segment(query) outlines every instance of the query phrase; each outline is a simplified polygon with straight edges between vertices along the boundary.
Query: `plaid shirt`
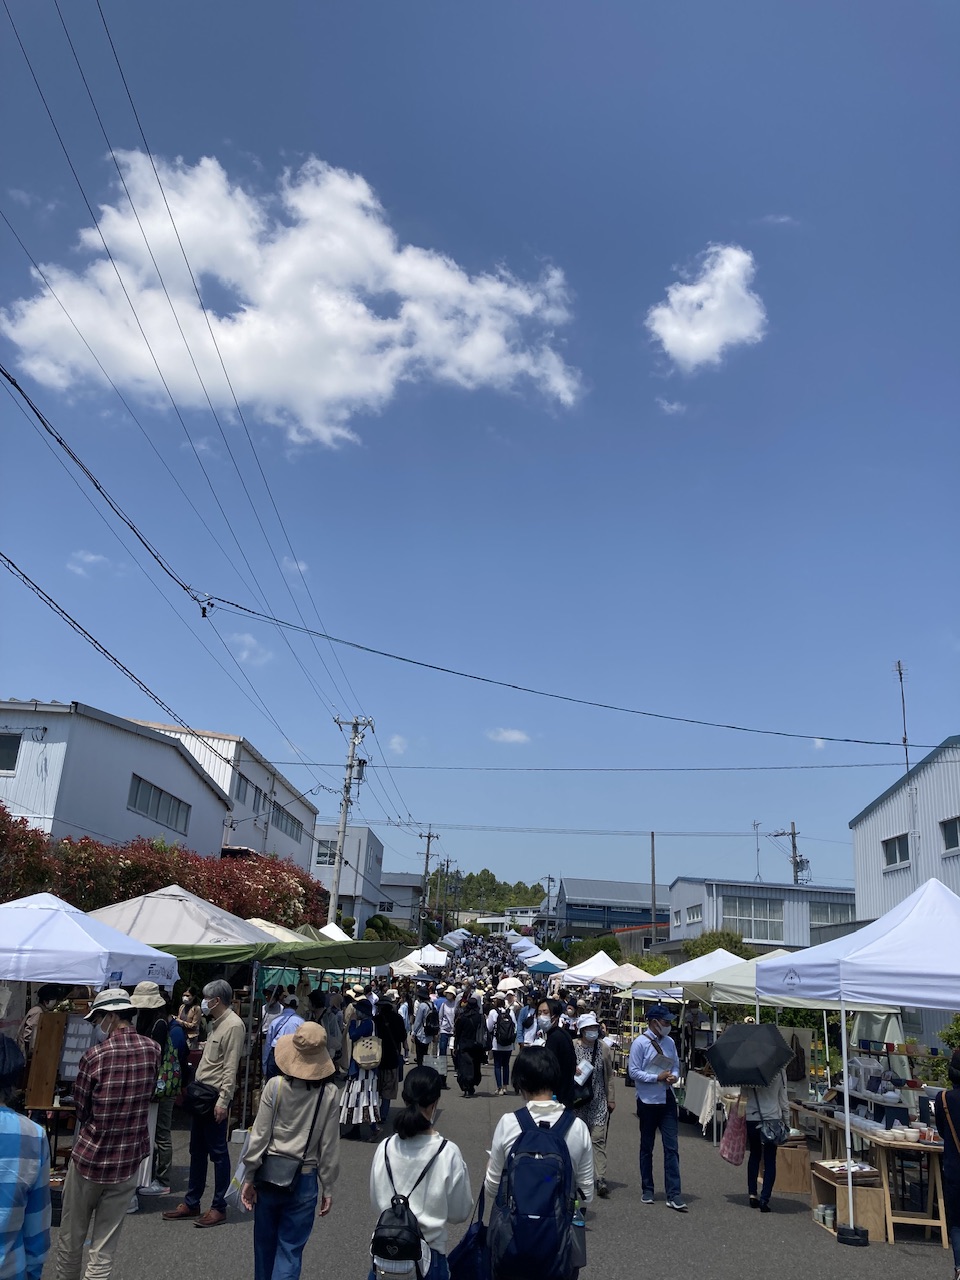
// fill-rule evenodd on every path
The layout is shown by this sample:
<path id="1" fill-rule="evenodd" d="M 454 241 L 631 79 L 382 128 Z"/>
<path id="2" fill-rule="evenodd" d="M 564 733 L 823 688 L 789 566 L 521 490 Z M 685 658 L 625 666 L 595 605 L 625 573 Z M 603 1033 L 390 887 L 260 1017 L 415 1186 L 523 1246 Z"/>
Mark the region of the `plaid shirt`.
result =
<path id="1" fill-rule="evenodd" d="M 77 1135 L 72 1152 L 73 1165 L 82 1177 L 99 1184 L 119 1183 L 132 1176 L 140 1162 L 149 1153 L 148 1110 L 154 1095 L 160 1056 L 159 1044 L 135 1032 L 128 1023 L 122 1022 L 105 1041 L 88 1049 L 82 1056 L 73 1092 L 77 1110 Z"/>
<path id="2" fill-rule="evenodd" d="M 51 1207 L 49 1186 L 50 1158 L 47 1138 L 40 1126 L 0 1105 L 0 1280 L 39 1280 L 50 1244 Z"/>

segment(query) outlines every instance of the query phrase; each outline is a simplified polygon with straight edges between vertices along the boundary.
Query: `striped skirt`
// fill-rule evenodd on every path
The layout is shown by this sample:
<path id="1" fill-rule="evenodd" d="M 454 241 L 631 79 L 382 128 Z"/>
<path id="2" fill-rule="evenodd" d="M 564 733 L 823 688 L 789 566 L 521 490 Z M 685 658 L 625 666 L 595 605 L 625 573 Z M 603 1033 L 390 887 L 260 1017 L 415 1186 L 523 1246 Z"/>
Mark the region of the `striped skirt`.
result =
<path id="1" fill-rule="evenodd" d="M 342 1125 L 356 1125 L 366 1122 L 377 1124 L 380 1120 L 380 1099 L 378 1089 L 378 1070 L 375 1068 L 367 1070 L 361 1069 L 356 1077 L 348 1079 L 341 1100 L 339 1120 Z"/>

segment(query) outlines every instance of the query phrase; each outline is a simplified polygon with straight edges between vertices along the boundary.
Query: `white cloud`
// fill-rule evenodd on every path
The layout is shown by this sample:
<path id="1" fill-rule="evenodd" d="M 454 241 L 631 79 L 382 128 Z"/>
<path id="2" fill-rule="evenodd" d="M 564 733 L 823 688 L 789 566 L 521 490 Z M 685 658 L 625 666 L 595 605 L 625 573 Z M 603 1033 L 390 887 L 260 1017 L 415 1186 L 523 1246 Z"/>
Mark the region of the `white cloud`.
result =
<path id="1" fill-rule="evenodd" d="M 281 563 L 284 573 L 291 577 L 299 578 L 301 574 L 305 576 L 308 571 L 309 567 L 307 563 L 299 559 L 295 560 L 291 557 L 284 555 L 282 558 Z"/>
<path id="2" fill-rule="evenodd" d="M 499 728 L 487 731 L 486 736 L 492 741 L 497 743 L 514 744 L 524 744 L 530 741 L 529 735 L 525 731 L 514 728 Z"/>
<path id="3" fill-rule="evenodd" d="M 90 552 L 85 550 L 78 550 L 72 552 L 66 564 L 67 569 L 78 576 L 88 577 L 91 571 L 101 568 L 110 569 L 113 565 L 109 558 L 104 555 Z"/>
<path id="4" fill-rule="evenodd" d="M 736 245 L 710 245 L 702 256 L 699 274 L 690 282 L 675 282 L 667 288 L 667 301 L 650 308 L 645 326 L 661 344 L 666 354 L 685 372 L 691 372 L 702 365 L 717 365 L 728 347 L 758 343 L 765 334 L 766 315 L 762 300 L 750 288 L 756 269 L 753 254 Z"/>
<path id="5" fill-rule="evenodd" d="M 687 408 L 685 403 L 677 401 L 670 401 L 662 397 L 656 397 L 656 403 L 662 412 L 670 416 L 676 416 L 684 414 Z"/>
<path id="6" fill-rule="evenodd" d="M 239 662 L 252 666 L 262 666 L 269 662 L 273 656 L 272 652 L 264 646 L 250 633 L 235 633 L 227 637 L 228 642 L 233 648 Z"/>
<path id="7" fill-rule="evenodd" d="M 192 165 L 159 161 L 160 174 L 189 259 L 206 297 L 210 319 L 240 404 L 286 431 L 290 438 L 334 444 L 353 437 L 352 418 L 387 406 L 403 382 L 431 380 L 464 388 L 512 391 L 527 385 L 561 406 L 571 405 L 579 394 L 579 375 L 560 355 L 553 332 L 571 318 L 564 274 L 547 266 L 536 281 L 521 281 L 502 266 L 474 276 L 440 252 L 399 242 L 375 193 L 362 177 L 311 158 L 298 171 L 284 173 L 274 193 L 249 192 L 232 183 L 219 162 L 209 156 Z M 66 308 L 123 391 L 149 403 L 165 403 L 155 370 L 94 230 L 80 232 L 80 248 L 90 261 L 81 270 L 49 262 L 43 268 Z M 101 206 L 100 225 L 173 393 L 182 407 L 203 408 L 204 395 L 170 314 L 129 204 L 118 196 L 116 203 Z M 216 406 L 229 412 L 232 403 L 147 158 L 134 150 L 116 154 L 204 379 Z M 22 367 L 43 384 L 64 389 L 103 381 L 60 307 L 38 284 L 38 292 L 0 312 L 0 330 L 19 347 Z"/>
<path id="8" fill-rule="evenodd" d="M 388 745 L 389 749 L 394 753 L 398 755 L 403 755 L 406 751 L 408 747 L 408 741 L 402 736 L 398 734 L 393 734 L 389 740 Z"/>
<path id="9" fill-rule="evenodd" d="M 798 226 L 800 221 L 790 215 L 782 214 L 768 214 L 761 217 L 759 221 L 765 225 L 782 226 Z"/>
<path id="10" fill-rule="evenodd" d="M 813 738 L 813 746 L 815 750 L 823 750 L 825 747 L 825 740 L 820 738 Z"/>

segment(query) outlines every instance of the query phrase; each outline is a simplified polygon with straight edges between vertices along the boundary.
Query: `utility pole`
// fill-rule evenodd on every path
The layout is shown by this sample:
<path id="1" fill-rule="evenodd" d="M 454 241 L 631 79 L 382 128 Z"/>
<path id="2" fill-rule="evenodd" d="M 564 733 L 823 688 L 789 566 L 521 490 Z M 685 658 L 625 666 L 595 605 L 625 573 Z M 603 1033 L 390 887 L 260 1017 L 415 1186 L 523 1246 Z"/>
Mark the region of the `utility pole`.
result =
<path id="1" fill-rule="evenodd" d="M 421 834 L 420 838 L 425 838 L 426 844 L 423 878 L 423 888 L 421 898 L 421 903 L 418 938 L 422 946 L 429 900 L 429 867 L 431 842 L 437 837 L 428 827 L 428 831 L 425 835 Z"/>
<path id="2" fill-rule="evenodd" d="M 336 924 L 339 901 L 339 889 L 349 811 L 352 801 L 352 789 L 356 764 L 356 748 L 363 740 L 364 729 L 373 727 L 373 720 L 366 717 L 356 717 L 350 722 L 342 721 L 339 717 L 335 717 L 335 722 L 341 729 L 349 723 L 350 735 L 343 791 L 341 800 L 340 817 L 328 912 L 328 921 Z"/>
<path id="3" fill-rule="evenodd" d="M 792 821 L 790 825 L 790 830 L 781 830 L 770 833 L 771 837 L 777 838 L 789 835 L 791 842 L 791 851 L 789 858 L 792 867 L 794 884 L 808 883 L 808 880 L 802 878 L 809 870 L 809 861 L 798 851 L 796 823 Z"/>
<path id="4" fill-rule="evenodd" d="M 444 864 L 443 889 L 440 930 L 442 936 L 446 931 L 446 921 L 448 901 L 450 859 L 448 855 Z"/>
<path id="5" fill-rule="evenodd" d="M 651 945 L 655 945 L 657 941 L 657 901 L 655 833 L 650 831 L 651 884 Z"/>
<path id="6" fill-rule="evenodd" d="M 552 913 L 552 886 L 554 882 L 554 877 L 549 874 L 546 876 L 547 890 L 547 909 L 545 927 L 545 938 L 549 948 L 551 933 L 550 929 Z"/>

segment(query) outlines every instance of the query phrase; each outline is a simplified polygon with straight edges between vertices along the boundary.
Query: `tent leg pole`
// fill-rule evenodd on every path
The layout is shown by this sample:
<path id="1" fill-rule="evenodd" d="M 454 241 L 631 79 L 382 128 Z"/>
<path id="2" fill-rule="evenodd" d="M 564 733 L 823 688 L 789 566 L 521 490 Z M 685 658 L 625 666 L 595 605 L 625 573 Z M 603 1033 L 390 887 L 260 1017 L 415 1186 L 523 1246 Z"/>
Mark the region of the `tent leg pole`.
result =
<path id="1" fill-rule="evenodd" d="M 823 1010 L 823 1017 L 824 1049 L 824 1062 L 827 1087 L 831 1088 L 831 1078 L 829 1060 L 828 1031 L 828 1024 L 827 1011 Z"/>
<path id="2" fill-rule="evenodd" d="M 850 1102 L 848 1070 L 848 1049 L 845 1001 L 841 995 L 840 1007 L 841 1025 L 841 1043 L 843 1067 L 843 1081 L 845 1138 L 847 1169 L 847 1180 L 849 1223 L 850 1228 L 854 1228 L 854 1209 L 852 1159 L 852 1140 L 850 1116 Z"/>
<path id="3" fill-rule="evenodd" d="M 715 1148 L 718 1144 L 718 1133 L 717 1110 L 719 1103 L 719 1085 L 714 1081 L 717 1093 L 714 1099 L 713 1114 L 713 1145 Z M 715 1003 L 712 1010 L 712 1040 L 714 1044 L 717 1040 L 717 1014 Z"/>
<path id="4" fill-rule="evenodd" d="M 247 1036 L 247 1051 L 244 1078 L 241 1123 L 242 1127 L 247 1127 L 251 1062 L 252 1055 L 254 1051 L 253 1022 L 253 1012 L 260 967 L 259 962 L 255 960 L 252 964 L 250 996 L 248 1011 Z"/>

